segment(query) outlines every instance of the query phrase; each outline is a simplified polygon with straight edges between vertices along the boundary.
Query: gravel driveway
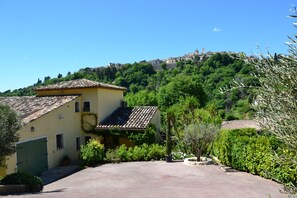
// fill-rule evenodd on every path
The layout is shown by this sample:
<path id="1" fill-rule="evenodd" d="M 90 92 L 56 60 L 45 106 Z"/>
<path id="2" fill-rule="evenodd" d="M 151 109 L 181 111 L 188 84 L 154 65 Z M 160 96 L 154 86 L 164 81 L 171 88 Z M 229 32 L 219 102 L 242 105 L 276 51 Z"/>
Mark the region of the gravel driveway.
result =
<path id="1" fill-rule="evenodd" d="M 222 197 L 246 198 L 250 197 L 255 198 L 259 197 L 264 198 L 269 194 L 272 198 L 287 197 L 286 195 L 280 193 L 281 185 L 269 180 L 264 179 L 260 177 L 241 172 L 232 172 L 228 173 L 221 170 L 219 166 L 215 165 L 197 166 L 186 165 L 181 162 L 170 163 L 160 162 L 129 162 L 131 163 L 112 164 L 108 164 L 92 168 L 88 168 L 62 179 L 45 186 L 43 192 L 39 194 L 32 194 L 17 196 L 9 196 L 12 197 L 60 197 L 64 198 L 85 197 L 111 197 L 115 198 L 119 197 L 124 198 L 159 197 L 164 198 L 195 197 Z"/>

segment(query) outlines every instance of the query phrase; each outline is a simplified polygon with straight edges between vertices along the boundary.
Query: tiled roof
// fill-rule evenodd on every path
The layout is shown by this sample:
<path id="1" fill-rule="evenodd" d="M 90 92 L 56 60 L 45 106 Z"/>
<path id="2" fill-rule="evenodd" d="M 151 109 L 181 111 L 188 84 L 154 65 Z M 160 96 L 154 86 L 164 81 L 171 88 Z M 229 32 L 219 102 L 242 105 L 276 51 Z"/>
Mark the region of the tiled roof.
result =
<path id="1" fill-rule="evenodd" d="M 111 89 L 126 90 L 126 88 L 114 85 L 102 83 L 85 79 L 78 79 L 76 80 L 66 81 L 50 85 L 40 87 L 33 89 L 37 91 L 47 90 L 51 90 L 66 89 L 71 89 L 76 88 L 74 89 L 83 88 L 106 88 Z"/>
<path id="2" fill-rule="evenodd" d="M 0 97 L 0 104 L 4 104 L 9 106 L 15 110 L 17 112 L 24 123 L 28 123 L 38 118 L 59 107 L 73 100 L 78 97 L 80 96 L 76 95 L 73 95 L 71 96 L 63 96 L 41 97 L 30 96 L 16 97 Z"/>
<path id="3" fill-rule="evenodd" d="M 131 108 L 127 107 L 121 107 L 116 110 L 96 127 L 97 130 L 120 129 L 118 130 L 144 130 L 148 125 L 156 112 L 158 108 L 154 106 L 144 106 L 142 107 L 135 107 Z"/>
<path id="4" fill-rule="evenodd" d="M 221 128 L 224 129 L 233 129 L 250 128 L 255 128 L 257 130 L 261 130 L 261 128 L 258 122 L 257 122 L 253 120 L 235 120 L 231 121 L 224 121 L 222 124 Z"/>

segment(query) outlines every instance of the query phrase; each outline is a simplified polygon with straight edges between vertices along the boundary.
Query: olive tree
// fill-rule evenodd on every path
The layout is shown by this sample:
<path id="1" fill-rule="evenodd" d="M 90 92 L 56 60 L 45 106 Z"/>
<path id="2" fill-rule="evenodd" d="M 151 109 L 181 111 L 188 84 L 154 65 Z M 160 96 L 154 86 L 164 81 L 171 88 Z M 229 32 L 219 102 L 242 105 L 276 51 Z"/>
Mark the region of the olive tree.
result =
<path id="1" fill-rule="evenodd" d="M 296 46 L 297 42 L 295 35 L 293 38 L 289 37 L 288 48 L 289 46 L 288 54 L 284 55 L 270 54 L 267 56 L 262 55 L 256 59 L 251 59 L 247 61 L 256 69 L 256 76 L 259 81 L 259 86 L 256 90 L 257 96 L 253 104 L 253 107 L 256 111 L 256 115 L 262 126 L 272 132 L 290 148 L 296 151 L 297 147 L 297 50 Z M 294 13 L 291 17 L 297 18 L 296 12 L 296 8 L 294 8 Z"/>
<path id="2" fill-rule="evenodd" d="M 281 154 L 275 155 L 275 160 L 279 161 L 282 164 L 286 164 L 292 167 L 296 167 L 297 160 L 296 156 L 297 144 L 297 46 L 296 48 L 297 41 L 297 37 L 295 34 L 294 37 L 289 37 L 290 41 L 287 43 L 288 47 L 288 54 L 275 54 L 261 55 L 256 59 L 247 59 L 247 62 L 251 64 L 255 68 L 256 72 L 255 76 L 256 76 L 259 82 L 256 91 L 257 96 L 253 104 L 253 107 L 256 112 L 256 116 L 263 128 L 265 128 L 272 132 L 277 138 L 283 142 L 292 155 L 289 156 Z M 290 184 L 286 184 L 286 190 L 293 194 L 297 195 L 297 187 Z M 295 8 L 294 6 L 293 13 L 290 17 L 297 18 L 296 6 Z M 296 22 L 293 24 L 296 26 Z"/>
<path id="3" fill-rule="evenodd" d="M 297 149 L 297 73 L 297 58 L 293 53 L 288 56 L 280 55 L 276 59 L 271 56 L 263 58 L 263 56 L 260 60 L 252 62 L 256 69 L 260 85 L 257 89 L 257 97 L 253 104 L 253 107 L 256 111 L 256 115 L 262 126 L 276 135 L 281 140 L 287 144 L 291 149 Z"/>
<path id="4" fill-rule="evenodd" d="M 200 158 L 203 153 L 214 140 L 215 136 L 219 131 L 219 129 L 216 125 L 212 124 L 190 124 L 185 127 L 185 131 L 184 142 L 185 144 L 197 158 L 197 161 L 200 161 Z"/>
<path id="5" fill-rule="evenodd" d="M 16 152 L 15 142 L 17 142 L 19 138 L 17 132 L 20 128 L 20 121 L 16 112 L 12 110 L 9 106 L 3 105 L 0 104 L 0 161 L 0 165 L 4 165 L 2 164 L 4 161 L 6 156 L 8 156 Z"/>

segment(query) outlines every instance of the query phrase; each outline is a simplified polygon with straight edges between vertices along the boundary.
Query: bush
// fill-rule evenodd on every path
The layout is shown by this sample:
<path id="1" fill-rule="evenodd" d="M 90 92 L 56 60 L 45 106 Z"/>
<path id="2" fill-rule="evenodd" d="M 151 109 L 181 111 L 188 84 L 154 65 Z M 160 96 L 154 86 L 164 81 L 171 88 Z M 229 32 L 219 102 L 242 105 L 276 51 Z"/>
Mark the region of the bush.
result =
<path id="1" fill-rule="evenodd" d="M 215 135 L 219 132 L 219 128 L 213 124 L 190 124 L 185 127 L 184 143 L 193 154 L 197 157 L 197 161 L 200 161 L 200 158 L 202 154 L 206 152 L 210 144 L 214 141 Z"/>
<path id="2" fill-rule="evenodd" d="M 153 145 L 150 145 L 148 153 L 148 158 L 151 160 L 159 160 L 164 158 L 165 154 L 165 150 L 164 146 L 156 144 L 151 144 Z"/>
<path id="3" fill-rule="evenodd" d="M 83 160 L 83 164 L 87 166 L 95 165 L 103 161 L 104 159 L 104 145 L 100 143 L 100 141 L 96 139 L 91 139 L 84 147 L 82 144 L 80 152 L 82 160 Z"/>
<path id="4" fill-rule="evenodd" d="M 148 159 L 148 152 L 149 148 L 148 148 L 147 144 L 143 144 L 142 146 L 135 146 L 132 150 L 131 148 L 132 156 L 132 160 L 135 161 L 147 161 Z"/>
<path id="5" fill-rule="evenodd" d="M 111 162 L 118 162 L 137 161 L 141 161 L 158 160 L 163 159 L 165 156 L 165 147 L 157 144 L 147 145 L 149 144 L 142 144 L 141 146 L 137 146 L 128 148 L 124 145 L 122 145 L 119 147 L 115 149 L 109 149 L 106 153 L 106 161 Z"/>
<path id="6" fill-rule="evenodd" d="M 1 181 L 1 185 L 26 185 L 27 188 L 29 192 L 38 192 L 42 191 L 43 187 L 43 185 L 42 181 L 39 177 L 31 175 L 31 174 L 20 172 L 16 173 L 15 173 L 5 176 Z"/>
<path id="7" fill-rule="evenodd" d="M 296 151 L 288 150 L 283 143 L 279 142 L 276 137 L 268 133 L 264 133 L 258 134 L 255 129 L 237 129 L 235 130 L 222 130 L 216 138 L 213 148 L 213 154 L 218 157 L 221 163 L 239 170 L 250 172 L 250 173 L 259 175 L 266 178 L 271 178 L 279 182 L 286 183 L 291 183 L 296 186 L 297 182 L 297 174 L 296 155 Z M 281 157 L 276 157 L 276 154 Z"/>
<path id="8" fill-rule="evenodd" d="M 105 161 L 110 162 L 116 163 L 121 161 L 121 160 L 117 154 L 117 149 L 108 149 L 105 155 Z"/>
<path id="9" fill-rule="evenodd" d="M 124 162 L 132 160 L 131 159 L 131 155 L 132 155 L 130 151 L 129 153 L 127 146 L 124 144 L 121 145 L 121 146 L 116 149 L 116 153 L 117 157 L 121 160 L 120 161 Z"/>
<path id="10" fill-rule="evenodd" d="M 156 139 L 156 127 L 154 125 L 150 124 L 145 130 L 144 133 L 132 131 L 128 131 L 127 134 L 128 139 L 130 139 L 135 145 L 139 146 L 144 144 L 144 143 L 148 144 L 152 144 L 155 143 Z"/>

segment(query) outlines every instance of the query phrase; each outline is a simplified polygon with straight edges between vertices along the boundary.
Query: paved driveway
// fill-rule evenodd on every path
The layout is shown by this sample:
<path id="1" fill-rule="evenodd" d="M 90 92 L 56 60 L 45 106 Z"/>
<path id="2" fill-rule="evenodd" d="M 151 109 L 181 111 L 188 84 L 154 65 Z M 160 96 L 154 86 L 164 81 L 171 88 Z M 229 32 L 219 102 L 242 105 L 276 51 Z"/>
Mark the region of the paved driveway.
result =
<path id="1" fill-rule="evenodd" d="M 33 195 L 22 195 L 22 197 L 60 197 L 64 198 L 85 197 L 116 197 L 126 198 L 157 197 L 164 198 L 168 197 L 172 198 L 187 197 L 227 197 L 242 198 L 248 197 L 257 198 L 266 198 L 269 193 L 272 198 L 287 197 L 279 192 L 281 185 L 257 176 L 241 172 L 235 172 L 227 173 L 223 171 L 217 165 L 197 166 L 186 165 L 181 162 L 176 163 L 154 162 L 130 162 L 132 163 L 108 164 L 92 168 L 88 168 L 62 179 L 45 186 L 42 193 Z"/>

